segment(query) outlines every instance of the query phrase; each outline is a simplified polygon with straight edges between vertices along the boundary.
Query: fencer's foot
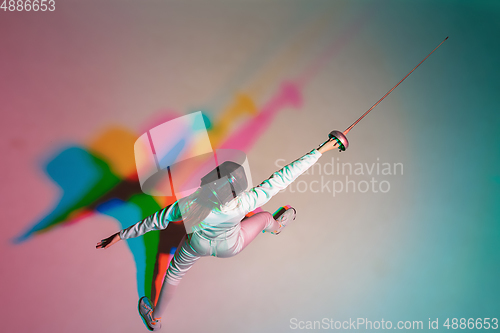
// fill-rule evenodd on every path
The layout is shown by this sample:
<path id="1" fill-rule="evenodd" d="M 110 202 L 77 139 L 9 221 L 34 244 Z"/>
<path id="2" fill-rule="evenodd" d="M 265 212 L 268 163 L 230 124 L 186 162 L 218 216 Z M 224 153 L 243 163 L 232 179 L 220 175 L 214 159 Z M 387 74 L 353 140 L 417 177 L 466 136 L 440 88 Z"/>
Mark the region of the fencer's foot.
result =
<path id="1" fill-rule="evenodd" d="M 296 216 L 296 209 L 288 205 L 286 206 L 280 207 L 273 215 L 274 219 L 279 223 L 279 228 L 276 230 L 270 232 L 273 234 L 278 235 L 286 226 L 290 224 L 291 221 L 295 220 Z"/>
<path id="2" fill-rule="evenodd" d="M 145 324 L 150 331 L 156 331 L 160 329 L 161 327 L 161 318 L 153 318 L 153 308 L 151 304 L 149 299 L 145 296 L 139 300 L 138 308 L 141 316 Z"/>

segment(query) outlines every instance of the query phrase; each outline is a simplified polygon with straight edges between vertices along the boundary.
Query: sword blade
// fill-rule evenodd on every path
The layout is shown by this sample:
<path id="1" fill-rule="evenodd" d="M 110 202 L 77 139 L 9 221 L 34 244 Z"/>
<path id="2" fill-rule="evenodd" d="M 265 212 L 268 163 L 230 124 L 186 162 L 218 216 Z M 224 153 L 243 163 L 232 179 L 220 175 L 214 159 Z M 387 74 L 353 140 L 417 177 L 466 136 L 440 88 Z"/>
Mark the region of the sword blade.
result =
<path id="1" fill-rule="evenodd" d="M 449 38 L 447 37 L 431 52 L 416 66 L 402 79 L 391 89 L 379 100 L 369 109 L 359 118 L 350 126 L 342 133 L 345 135 L 362 119 L 372 110 L 386 97 L 401 83 L 418 67 L 436 50 Z"/>

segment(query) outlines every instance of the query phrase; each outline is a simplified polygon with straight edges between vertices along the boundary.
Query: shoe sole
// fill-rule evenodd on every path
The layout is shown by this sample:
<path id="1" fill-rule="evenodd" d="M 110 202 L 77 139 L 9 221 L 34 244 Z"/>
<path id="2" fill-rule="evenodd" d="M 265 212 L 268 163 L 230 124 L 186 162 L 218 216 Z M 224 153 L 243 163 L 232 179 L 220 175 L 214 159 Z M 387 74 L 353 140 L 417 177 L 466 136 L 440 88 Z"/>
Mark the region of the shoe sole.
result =
<path id="1" fill-rule="evenodd" d="M 280 218 L 286 218 L 286 222 L 281 230 L 274 235 L 276 235 L 280 234 L 284 228 L 285 227 L 292 221 L 295 220 L 296 216 L 296 209 L 288 205 L 286 206 L 281 207 L 273 214 L 273 218 L 282 225 Z M 292 212 L 293 209 L 293 214 Z"/>
<path id="2" fill-rule="evenodd" d="M 286 205 L 279 208 L 273 213 L 273 218 L 276 220 L 278 220 L 284 213 L 290 209 L 293 209 L 296 215 L 296 211 L 295 208 L 291 207 L 290 205 Z"/>

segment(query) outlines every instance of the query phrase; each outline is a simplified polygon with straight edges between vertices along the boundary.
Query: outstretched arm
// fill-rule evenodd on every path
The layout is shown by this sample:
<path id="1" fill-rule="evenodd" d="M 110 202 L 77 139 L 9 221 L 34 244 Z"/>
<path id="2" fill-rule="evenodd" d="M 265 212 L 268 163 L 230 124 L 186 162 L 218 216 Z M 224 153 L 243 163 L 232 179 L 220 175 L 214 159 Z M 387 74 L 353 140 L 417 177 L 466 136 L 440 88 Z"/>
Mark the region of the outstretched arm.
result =
<path id="1" fill-rule="evenodd" d="M 275 195 L 280 191 L 284 189 L 316 162 L 322 155 L 324 153 L 335 148 L 337 143 L 333 138 L 323 145 L 315 149 L 272 174 L 269 178 L 257 186 L 244 192 L 239 196 L 240 204 L 247 213 L 265 204 Z"/>
<path id="2" fill-rule="evenodd" d="M 96 248 L 107 248 L 121 240 L 140 236 L 152 230 L 160 230 L 165 229 L 170 221 L 177 221 L 182 219 L 178 206 L 177 201 L 175 203 L 164 208 L 131 226 L 116 233 L 109 237 L 98 242 Z"/>

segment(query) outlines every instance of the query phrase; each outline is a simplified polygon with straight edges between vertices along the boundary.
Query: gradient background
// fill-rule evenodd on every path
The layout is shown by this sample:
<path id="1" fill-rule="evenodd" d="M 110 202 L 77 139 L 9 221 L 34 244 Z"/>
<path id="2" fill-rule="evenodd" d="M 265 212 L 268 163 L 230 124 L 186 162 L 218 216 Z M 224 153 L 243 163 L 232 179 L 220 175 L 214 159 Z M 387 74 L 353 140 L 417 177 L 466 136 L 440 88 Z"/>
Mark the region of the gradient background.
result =
<path id="1" fill-rule="evenodd" d="M 20 242 L 14 240 L 48 216 L 62 200 L 64 190 L 47 174 L 46 166 L 62 148 L 74 146 L 101 148 L 97 137 L 116 128 L 129 134 L 129 139 L 115 143 L 128 152 L 135 139 L 160 120 L 200 110 L 214 123 L 223 119 L 223 112 L 239 92 L 249 95 L 259 110 L 275 97 L 284 81 L 297 84 L 300 99 L 282 107 L 266 120 L 255 141 L 246 150 L 255 184 L 277 170 L 277 160 L 293 161 L 324 141 L 329 130 L 346 128 L 405 75 L 447 36 L 451 37 L 349 134 L 350 148 L 345 153 L 331 152 L 317 162 L 324 165 L 334 157 L 350 163 L 403 162 L 405 174 L 375 178 L 391 182 L 389 193 L 292 193 L 287 190 L 262 208 L 272 211 L 286 203 L 298 208 L 298 220 L 278 237 L 263 235 L 238 256 L 228 259 L 204 258 L 185 276 L 163 322 L 164 332 L 291 332 L 289 319 L 307 320 L 365 318 L 372 320 L 423 320 L 426 329 L 428 319 L 500 317 L 500 166 L 499 64 L 500 7 L 498 1 L 100 1 L 56 1 L 56 12 L 0 12 L 1 189 L 0 288 L 2 332 L 146 332 L 137 311 L 138 294 L 136 264 L 126 241 L 106 250 L 95 250 L 96 242 L 122 228 L 114 217 L 94 212 L 74 221 L 70 218 Z M 228 136 L 257 115 L 242 115 L 230 123 Z M 78 178 L 78 168 L 52 171 L 70 183 Z M 310 174 L 299 179 L 309 182 L 343 176 Z M 369 180 L 370 176 L 356 176 L 353 180 Z"/>

